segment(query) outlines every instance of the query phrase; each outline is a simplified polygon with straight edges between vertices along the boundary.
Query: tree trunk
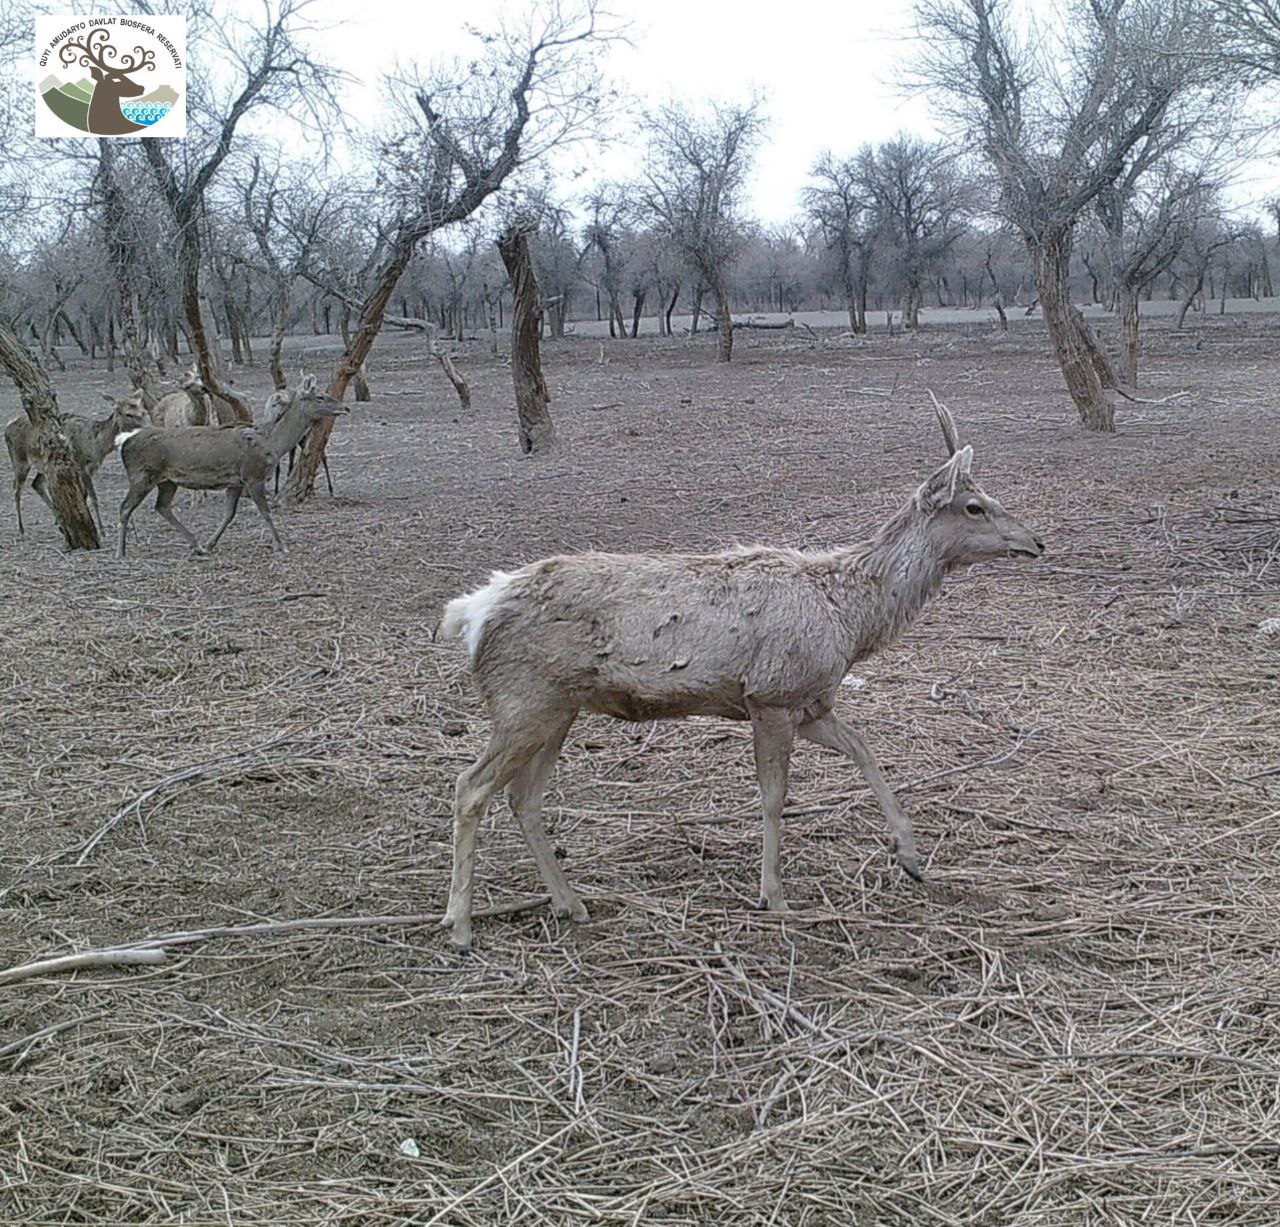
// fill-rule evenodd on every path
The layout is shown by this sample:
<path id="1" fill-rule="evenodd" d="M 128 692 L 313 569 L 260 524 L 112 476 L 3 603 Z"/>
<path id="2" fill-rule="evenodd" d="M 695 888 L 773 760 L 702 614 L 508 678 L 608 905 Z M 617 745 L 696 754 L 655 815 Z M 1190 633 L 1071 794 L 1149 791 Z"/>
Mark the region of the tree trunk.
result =
<path id="1" fill-rule="evenodd" d="M 6 325 L 0 324 L 0 363 L 17 386 L 24 410 L 37 432 L 37 443 L 43 455 L 42 472 L 46 494 L 68 549 L 99 549 L 101 545 L 96 525 L 87 505 L 87 495 L 92 480 L 82 469 L 65 434 L 55 395 L 44 370 Z"/>
<path id="2" fill-rule="evenodd" d="M 631 336 L 634 339 L 638 337 L 638 332 L 644 304 L 646 297 L 646 292 L 642 290 L 636 292 L 634 298 L 634 306 Z"/>
<path id="3" fill-rule="evenodd" d="M 1106 396 L 1096 359 L 1097 344 L 1069 300 L 1067 236 L 1051 236 L 1032 246 L 1041 306 L 1056 358 L 1073 401 L 1086 428 L 1103 432 L 1114 432 L 1114 408 Z"/>
<path id="4" fill-rule="evenodd" d="M 528 455 L 549 451 L 555 445 L 555 431 L 547 408 L 549 400 L 540 358 L 540 297 L 536 276 L 529 253 L 527 231 L 518 226 L 511 226 L 498 241 L 499 251 L 509 275 L 513 296 L 512 351 L 512 370 L 518 417 L 521 449 Z"/>
<path id="5" fill-rule="evenodd" d="M 711 287 L 716 301 L 716 313 L 718 333 L 718 347 L 717 358 L 719 362 L 727 363 L 731 361 L 733 345 L 733 323 L 727 290 L 722 281 L 717 278 Z"/>
<path id="6" fill-rule="evenodd" d="M 674 289 L 666 308 L 666 327 L 668 336 L 672 336 L 672 325 L 671 320 L 679 295 L 681 286 L 677 284 Z"/>
<path id="7" fill-rule="evenodd" d="M 348 386 L 361 367 L 371 348 L 383 321 L 387 305 L 400 277 L 411 259 L 417 243 L 400 237 L 361 308 L 354 333 L 350 332 L 335 375 L 328 389 L 328 395 L 341 402 Z M 325 418 L 316 424 L 308 434 L 298 463 L 289 477 L 285 491 L 285 500 L 292 504 L 300 503 L 312 494 L 327 442 L 337 419 Z M 326 329 L 328 329 L 329 307 L 325 305 Z"/>
<path id="8" fill-rule="evenodd" d="M 1189 291 L 1180 303 L 1174 330 L 1181 331 L 1184 325 L 1186 314 L 1203 288 L 1205 279 L 1205 269 L 1201 268 L 1198 272 L 1197 276 Z"/>
<path id="9" fill-rule="evenodd" d="M 371 403 L 371 395 L 367 380 L 363 372 L 363 364 L 353 373 L 352 382 L 354 389 L 354 400 L 359 403 Z M 349 322 L 350 311 L 344 308 L 343 312 L 340 318 L 340 330 L 344 345 L 349 351 L 351 344 Z"/>
<path id="10" fill-rule="evenodd" d="M 1139 300 L 1138 287 L 1123 281 L 1117 286 L 1117 313 L 1121 327 L 1124 380 L 1132 388 L 1136 388 L 1138 384 L 1139 324 Z"/>
<path id="11" fill-rule="evenodd" d="M 702 313 L 703 302 L 706 286 L 700 282 L 695 289 L 694 295 L 690 333 L 691 336 L 697 334 L 699 321 Z"/>
<path id="12" fill-rule="evenodd" d="M 856 334 L 860 331 L 858 313 L 857 290 L 850 267 L 848 254 L 842 252 L 842 281 L 849 321 L 850 331 Z"/>

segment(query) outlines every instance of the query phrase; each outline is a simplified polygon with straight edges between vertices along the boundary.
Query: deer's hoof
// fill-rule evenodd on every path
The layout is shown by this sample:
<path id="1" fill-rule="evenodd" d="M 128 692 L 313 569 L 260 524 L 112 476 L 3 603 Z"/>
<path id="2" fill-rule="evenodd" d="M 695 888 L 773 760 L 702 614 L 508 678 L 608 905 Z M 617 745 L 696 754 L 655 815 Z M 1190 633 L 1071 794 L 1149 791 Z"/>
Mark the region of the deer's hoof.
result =
<path id="1" fill-rule="evenodd" d="M 575 897 L 566 901 L 552 904 L 553 914 L 560 919 L 571 919 L 577 922 L 586 922 L 590 920 L 590 914 L 587 908 L 580 899 Z"/>

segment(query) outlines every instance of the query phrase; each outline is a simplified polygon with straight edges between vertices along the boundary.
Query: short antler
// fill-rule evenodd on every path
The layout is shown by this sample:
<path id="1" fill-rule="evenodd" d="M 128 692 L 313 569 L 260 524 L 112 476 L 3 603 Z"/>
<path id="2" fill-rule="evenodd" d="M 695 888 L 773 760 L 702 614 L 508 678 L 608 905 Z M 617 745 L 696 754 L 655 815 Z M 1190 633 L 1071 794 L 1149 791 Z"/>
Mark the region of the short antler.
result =
<path id="1" fill-rule="evenodd" d="M 953 417 L 947 407 L 938 400 L 931 388 L 927 391 L 935 409 L 949 454 L 954 455 L 960 448 L 957 428 Z"/>

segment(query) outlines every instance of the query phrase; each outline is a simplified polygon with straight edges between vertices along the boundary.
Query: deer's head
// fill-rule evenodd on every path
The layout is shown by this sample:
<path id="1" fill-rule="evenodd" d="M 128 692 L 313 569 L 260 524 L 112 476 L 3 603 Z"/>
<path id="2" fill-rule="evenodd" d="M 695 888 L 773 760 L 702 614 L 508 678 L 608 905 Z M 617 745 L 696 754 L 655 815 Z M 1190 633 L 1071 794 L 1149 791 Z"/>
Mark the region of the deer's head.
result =
<path id="1" fill-rule="evenodd" d="M 308 376 L 303 381 L 296 395 L 296 403 L 307 422 L 313 424 L 323 419 L 339 416 L 347 413 L 349 409 L 341 402 L 318 390 L 315 376 Z"/>
<path id="2" fill-rule="evenodd" d="M 985 492 L 971 476 L 972 446 L 960 447 L 955 423 L 949 411 L 935 399 L 934 404 L 951 459 L 921 484 L 915 496 L 915 506 L 924 518 L 926 530 L 947 566 L 961 566 L 996 559 L 1034 560 L 1042 555 L 1045 545 L 1033 532 L 1006 511 L 999 501 Z"/>
<path id="3" fill-rule="evenodd" d="M 142 391 L 136 391 L 126 397 L 118 398 L 106 392 L 101 393 L 103 397 L 112 407 L 110 418 L 115 423 L 116 433 L 139 429 L 148 425 L 149 419 Z"/>
<path id="4" fill-rule="evenodd" d="M 192 366 L 183 376 L 180 381 L 180 388 L 190 393 L 204 394 L 207 390 L 200 375 L 198 367 Z"/>

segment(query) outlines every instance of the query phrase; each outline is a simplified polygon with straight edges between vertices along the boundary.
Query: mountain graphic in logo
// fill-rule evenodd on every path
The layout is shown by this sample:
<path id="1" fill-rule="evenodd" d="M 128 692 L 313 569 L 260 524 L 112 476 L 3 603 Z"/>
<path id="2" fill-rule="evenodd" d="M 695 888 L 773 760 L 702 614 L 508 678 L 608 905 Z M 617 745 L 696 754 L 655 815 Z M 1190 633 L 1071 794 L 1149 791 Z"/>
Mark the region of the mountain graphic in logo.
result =
<path id="1" fill-rule="evenodd" d="M 63 65 L 74 64 L 89 69 L 89 77 L 63 83 L 51 74 L 40 83 L 39 92 L 44 103 L 63 122 L 80 131 L 95 135 L 125 135 L 143 131 L 167 115 L 179 98 L 171 85 L 163 84 L 146 94 L 144 85 L 132 79 L 134 74 L 155 69 L 154 51 L 136 45 L 128 56 L 120 57 L 105 29 L 95 28 L 83 40 L 66 42 L 60 49 L 59 57 Z"/>

